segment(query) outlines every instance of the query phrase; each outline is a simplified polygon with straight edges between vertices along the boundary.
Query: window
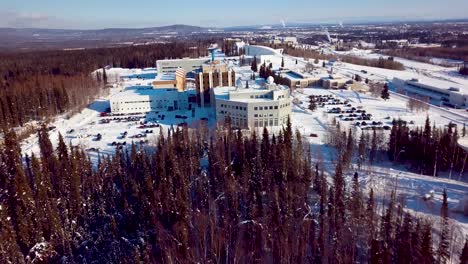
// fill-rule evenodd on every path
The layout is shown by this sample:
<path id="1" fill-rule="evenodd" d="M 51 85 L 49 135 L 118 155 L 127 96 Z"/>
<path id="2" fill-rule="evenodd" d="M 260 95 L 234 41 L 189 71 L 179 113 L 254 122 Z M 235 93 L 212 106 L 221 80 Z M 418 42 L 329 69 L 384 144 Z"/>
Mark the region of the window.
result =
<path id="1" fill-rule="evenodd" d="M 254 114 L 254 117 L 258 117 L 258 114 Z"/>
<path id="2" fill-rule="evenodd" d="M 277 110 L 278 108 L 278 106 L 274 106 L 274 109 Z"/>
<path id="3" fill-rule="evenodd" d="M 259 107 L 259 110 L 263 110 L 263 107 Z"/>
<path id="4" fill-rule="evenodd" d="M 258 109 L 258 107 L 254 107 L 254 110 L 257 111 Z"/>
<path id="5" fill-rule="evenodd" d="M 272 110 L 273 110 L 273 106 L 270 106 L 269 109 Z"/>

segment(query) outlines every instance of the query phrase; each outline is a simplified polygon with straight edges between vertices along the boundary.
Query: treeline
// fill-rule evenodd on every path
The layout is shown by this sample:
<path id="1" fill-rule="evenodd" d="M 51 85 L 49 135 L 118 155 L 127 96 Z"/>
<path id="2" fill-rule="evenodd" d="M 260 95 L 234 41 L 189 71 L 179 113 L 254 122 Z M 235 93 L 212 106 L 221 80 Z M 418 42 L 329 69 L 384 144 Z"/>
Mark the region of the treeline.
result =
<path id="1" fill-rule="evenodd" d="M 379 68 L 395 70 L 405 70 L 404 65 L 398 62 L 394 61 L 391 57 L 387 59 L 382 58 L 376 59 L 370 59 L 360 58 L 355 56 L 339 55 L 330 55 L 321 53 L 317 51 L 312 50 L 308 50 L 297 48 L 288 47 L 284 46 L 284 53 L 292 56 L 299 57 L 318 59 L 323 60 L 338 59 L 344 62 L 359 65 L 371 67 L 375 67 Z"/>
<path id="2" fill-rule="evenodd" d="M 457 60 L 468 60 L 468 46 L 460 46 L 455 48 L 451 47 L 444 47 L 422 48 L 411 48 L 395 49 L 383 51 L 386 55 L 401 57 L 419 61 L 430 63 L 430 58 L 441 58 Z"/>
<path id="3" fill-rule="evenodd" d="M 400 163 L 408 163 L 414 171 L 427 175 L 432 175 L 437 176 L 439 172 L 449 171 L 451 178 L 453 174 L 461 177 L 466 169 L 467 157 L 463 150 L 458 146 L 457 142 L 460 136 L 464 137 L 466 134 L 466 127 L 464 126 L 460 135 L 456 126 L 451 123 L 446 127 L 442 128 L 438 128 L 430 123 L 429 117 L 427 117 L 424 127 L 419 127 L 411 130 L 403 120 L 393 120 L 391 132 L 388 144 L 388 155 L 390 160 Z"/>
<path id="4" fill-rule="evenodd" d="M 380 68 L 394 70 L 400 70 L 400 71 L 405 69 L 404 65 L 399 62 L 393 60 L 393 57 L 388 57 L 390 58 L 385 59 L 381 57 L 378 59 L 366 59 L 353 56 L 339 56 L 340 59 L 344 62 L 359 65 L 371 67 L 375 67 Z"/>
<path id="5" fill-rule="evenodd" d="M 434 233 L 430 222 L 411 216 L 395 198 L 394 192 L 384 205 L 375 198 L 372 188 L 368 194 L 363 192 L 357 172 L 350 182 L 346 178 L 348 157 L 353 151 L 348 143 L 340 153 L 332 183 L 328 182 L 321 164 L 311 165 L 311 152 L 298 132 L 294 133 L 290 124 L 276 135 L 270 135 L 266 128 L 261 135 L 244 136 L 241 132 L 232 132 L 227 121 L 227 127 L 210 135 L 205 127 L 195 131 L 170 129 L 165 137 L 161 132 L 154 150 L 146 151 L 133 145 L 129 151 L 117 151 L 113 157 L 100 157 L 96 169 L 81 148 L 66 146 L 60 135 L 57 149 L 53 149 L 45 127 L 39 132 L 40 156 L 26 157 L 24 164 L 14 132 L 6 133 L 5 146 L 0 153 L 0 263 L 267 263 L 432 263 L 458 259 L 459 252 L 450 251 L 451 238 L 443 230 L 437 250 L 433 245 Z M 446 195 L 441 213 L 445 220 L 443 227 L 448 226 Z M 466 253 L 459 261 L 466 263 Z M 381 208 L 387 208 L 382 214 L 377 213 Z"/>
<path id="6" fill-rule="evenodd" d="M 114 48 L 107 48 L 64 51 L 44 51 L 5 53 L 0 55 L 0 127 L 5 128 L 20 126 L 32 120 L 42 120 L 70 110 L 83 107 L 91 102 L 92 98 L 98 94 L 103 84 L 92 78 L 91 72 L 108 65 L 115 67 L 133 68 L 154 67 L 157 59 L 172 58 L 196 55 L 188 48 L 196 45 L 203 46 L 207 44 L 201 43 L 176 43 Z"/>

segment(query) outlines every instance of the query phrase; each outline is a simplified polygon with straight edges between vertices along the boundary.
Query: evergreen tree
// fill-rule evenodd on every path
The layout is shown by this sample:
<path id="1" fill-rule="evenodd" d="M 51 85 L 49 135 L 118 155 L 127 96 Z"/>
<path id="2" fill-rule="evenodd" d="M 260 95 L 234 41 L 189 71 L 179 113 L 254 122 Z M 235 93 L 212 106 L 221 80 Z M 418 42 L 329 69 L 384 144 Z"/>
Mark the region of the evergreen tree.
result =
<path id="1" fill-rule="evenodd" d="M 12 130 L 5 133 L 5 149 L 8 150 L 6 156 L 7 160 L 6 161 L 8 172 L 7 176 L 9 180 L 8 187 L 8 207 L 10 211 L 13 227 L 16 233 L 17 242 L 23 254 L 27 253 L 31 247 L 36 242 L 35 225 L 34 221 L 35 211 L 34 200 L 32 196 L 32 192 L 27 181 L 22 165 L 20 153 L 20 149 L 16 135 Z"/>
<path id="2" fill-rule="evenodd" d="M 108 84 L 108 79 L 106 71 L 104 66 L 102 69 L 102 79 L 105 85 Z"/>
<path id="3" fill-rule="evenodd" d="M 389 88 L 387 83 L 385 83 L 381 93 L 381 98 L 385 100 L 391 99 L 390 98 Z"/>
<path id="4" fill-rule="evenodd" d="M 438 263 L 446 263 L 449 261 L 450 255 L 449 251 L 450 245 L 450 241 L 448 211 L 448 207 L 447 194 L 446 189 L 444 189 L 443 194 L 443 200 L 441 210 L 441 218 L 442 220 L 441 229 L 439 245 L 437 254 L 438 256 Z"/>
<path id="5" fill-rule="evenodd" d="M 316 100 L 311 100 L 308 108 L 309 110 L 314 111 L 317 109 L 317 105 L 315 101 Z"/>
<path id="6" fill-rule="evenodd" d="M 366 158 L 366 148 L 367 144 L 366 139 L 366 135 L 363 133 L 361 133 L 358 148 L 358 167 L 361 168 L 362 164 L 365 162 Z"/>
<path id="7" fill-rule="evenodd" d="M 465 239 L 465 243 L 460 256 L 460 264 L 468 264 L 468 239 Z"/>
<path id="8" fill-rule="evenodd" d="M 420 252 L 421 258 L 420 263 L 428 264 L 432 264 L 435 263 L 434 257 L 432 237 L 432 227 L 430 223 L 427 222 L 423 224 L 422 229 L 421 252 L 420 250 Z"/>
<path id="9" fill-rule="evenodd" d="M 258 71 L 258 67 L 257 60 L 256 56 L 254 56 L 251 66 L 251 70 L 255 73 Z"/>
<path id="10" fill-rule="evenodd" d="M 376 130 L 373 130 L 372 138 L 371 147 L 369 154 L 369 163 L 372 165 L 374 162 L 377 155 L 377 151 L 378 147 L 377 144 L 378 140 L 377 137 Z"/>

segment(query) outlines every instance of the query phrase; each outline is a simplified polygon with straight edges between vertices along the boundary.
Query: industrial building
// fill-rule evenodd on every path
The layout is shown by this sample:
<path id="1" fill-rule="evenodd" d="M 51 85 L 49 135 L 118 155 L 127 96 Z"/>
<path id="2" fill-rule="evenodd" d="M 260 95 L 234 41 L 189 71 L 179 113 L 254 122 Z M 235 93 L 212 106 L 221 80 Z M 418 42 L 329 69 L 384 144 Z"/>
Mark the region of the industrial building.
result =
<path id="1" fill-rule="evenodd" d="M 438 79 L 428 78 L 415 79 L 405 80 L 397 78 L 392 79 L 392 88 L 398 92 L 403 93 L 409 96 L 414 96 L 414 95 L 428 99 L 431 104 L 442 106 L 448 106 L 456 108 L 468 108 L 468 87 L 455 83 Z"/>
<path id="2" fill-rule="evenodd" d="M 186 58 L 184 59 L 177 59 L 163 60 L 159 60 L 156 62 L 158 73 L 159 74 L 176 73 L 177 69 L 181 68 L 187 72 L 195 71 L 200 69 L 205 62 L 206 64 L 209 60 L 209 58 L 200 58 L 196 59 Z"/>
<path id="3" fill-rule="evenodd" d="M 235 82 L 235 72 L 227 67 L 227 65 L 219 62 L 220 61 L 213 61 L 210 63 L 202 65 L 202 70 L 195 75 L 196 79 L 197 101 L 200 106 L 209 106 L 211 103 L 211 89 L 216 87 L 227 86 L 233 86 Z"/>
<path id="4" fill-rule="evenodd" d="M 218 122 L 223 122 L 229 117 L 233 126 L 240 128 L 248 128 L 252 129 L 266 127 L 275 127 L 285 125 L 291 114 L 292 106 L 292 99 L 290 95 L 289 87 L 277 85 L 273 82 L 273 78 L 269 77 L 267 84 L 260 86 L 256 86 L 249 88 L 242 87 L 241 82 L 235 87 L 221 87 L 211 90 L 215 99 L 216 117 Z"/>

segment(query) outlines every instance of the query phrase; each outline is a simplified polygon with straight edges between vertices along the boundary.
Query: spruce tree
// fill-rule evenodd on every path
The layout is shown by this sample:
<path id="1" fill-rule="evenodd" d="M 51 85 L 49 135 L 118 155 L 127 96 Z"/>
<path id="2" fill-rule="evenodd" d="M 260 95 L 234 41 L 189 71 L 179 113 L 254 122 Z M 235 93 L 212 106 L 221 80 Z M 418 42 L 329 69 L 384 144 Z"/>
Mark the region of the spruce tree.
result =
<path id="1" fill-rule="evenodd" d="M 385 100 L 391 99 L 390 98 L 389 88 L 387 83 L 385 83 L 381 93 L 381 98 Z"/>
<path id="2" fill-rule="evenodd" d="M 468 264 L 468 238 L 466 239 L 465 240 L 464 247 L 463 247 L 460 257 L 460 264 Z"/>
<path id="3" fill-rule="evenodd" d="M 257 60 L 256 56 L 254 56 L 251 66 L 251 70 L 255 73 L 258 71 L 258 67 Z"/>
<path id="4" fill-rule="evenodd" d="M 420 263 L 427 264 L 431 264 L 435 263 L 433 248 L 432 231 L 432 227 L 430 223 L 427 222 L 422 225 L 422 234 L 421 245 L 421 249 L 420 253 L 421 257 Z"/>
<path id="5" fill-rule="evenodd" d="M 8 172 L 7 176 L 9 180 L 8 187 L 8 206 L 12 219 L 12 223 L 15 231 L 18 244 L 23 254 L 26 254 L 29 250 L 36 242 L 35 224 L 34 221 L 35 211 L 34 200 L 32 196 L 32 192 L 30 188 L 23 169 L 20 153 L 20 149 L 16 135 L 12 130 L 5 134 L 5 146 L 7 161 L 7 166 Z"/>
<path id="6" fill-rule="evenodd" d="M 102 79 L 104 83 L 105 86 L 108 82 L 108 79 L 107 74 L 104 66 L 102 69 L 103 73 L 102 74 Z"/>
<path id="7" fill-rule="evenodd" d="M 448 207 L 447 194 L 446 189 L 444 189 L 443 194 L 443 200 L 441 210 L 441 221 L 442 221 L 440 234 L 440 238 L 438 250 L 437 254 L 438 256 L 438 263 L 442 263 L 443 264 L 448 262 L 450 257 L 449 249 L 450 247 L 450 235 L 449 233 L 450 231 L 448 215 Z"/>

